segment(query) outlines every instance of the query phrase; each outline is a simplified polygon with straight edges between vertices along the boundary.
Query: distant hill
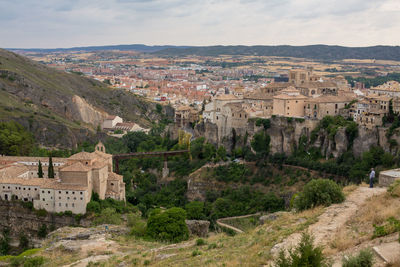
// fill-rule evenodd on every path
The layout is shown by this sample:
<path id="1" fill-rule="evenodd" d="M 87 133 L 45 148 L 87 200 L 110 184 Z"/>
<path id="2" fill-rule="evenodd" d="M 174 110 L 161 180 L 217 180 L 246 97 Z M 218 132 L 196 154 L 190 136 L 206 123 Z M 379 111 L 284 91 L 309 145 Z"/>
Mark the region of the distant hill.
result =
<path id="1" fill-rule="evenodd" d="M 170 45 L 154 46 L 149 46 L 141 44 L 132 44 L 130 45 L 120 45 L 98 46 L 77 47 L 67 48 L 56 48 L 52 49 L 40 48 L 22 49 L 16 48 L 7 48 L 7 50 L 14 51 L 37 52 L 50 53 L 48 52 L 82 51 L 88 51 L 86 52 L 95 51 L 105 51 L 109 50 L 130 51 L 145 52 L 149 52 L 149 53 L 158 51 L 171 48 L 185 48 L 188 46 L 174 46 Z"/>
<path id="2" fill-rule="evenodd" d="M 295 46 L 282 45 L 278 46 L 210 46 L 198 47 L 176 48 L 168 48 L 158 51 L 153 52 L 158 55 L 177 56 L 184 56 L 191 55 L 208 56 L 231 55 L 247 55 L 272 56 L 306 58 L 320 60 L 362 59 L 400 60 L 400 46 L 383 46 L 361 47 L 349 47 L 337 46 L 321 45 Z"/>
<path id="3" fill-rule="evenodd" d="M 43 145 L 71 148 L 78 143 L 93 137 L 96 133 L 97 128 L 107 115 L 118 115 L 127 120 L 133 121 L 145 126 L 150 126 L 152 121 L 157 121 L 160 116 L 156 111 L 155 104 L 147 101 L 123 90 L 113 89 L 98 81 L 86 78 L 77 74 L 68 73 L 56 70 L 6 50 L 0 49 L 0 121 L 14 120 L 20 123 L 35 135 L 36 140 Z"/>
<path id="4" fill-rule="evenodd" d="M 11 48 L 6 50 L 16 51 L 35 52 L 42 52 L 46 53 L 51 52 L 74 51 L 104 51 L 108 50 L 135 51 L 149 53 L 153 53 L 157 55 L 174 56 L 186 56 L 190 55 L 207 56 L 232 55 L 249 55 L 270 56 L 289 57 L 306 58 L 320 60 L 364 59 L 393 60 L 400 60 L 400 46 L 382 46 L 360 47 L 350 47 L 326 45 L 291 46 L 287 45 L 269 46 L 244 46 L 240 45 L 234 46 L 175 46 L 171 45 L 149 46 L 141 44 L 133 44 L 129 45 L 92 46 L 84 47 L 63 48 L 49 49 L 23 49 Z"/>

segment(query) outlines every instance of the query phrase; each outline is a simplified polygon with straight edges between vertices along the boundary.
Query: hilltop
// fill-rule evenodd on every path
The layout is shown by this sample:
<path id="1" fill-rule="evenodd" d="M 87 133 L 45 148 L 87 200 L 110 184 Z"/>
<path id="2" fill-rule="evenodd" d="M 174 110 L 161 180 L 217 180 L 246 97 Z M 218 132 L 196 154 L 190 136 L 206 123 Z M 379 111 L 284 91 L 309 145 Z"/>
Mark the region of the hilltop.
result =
<path id="1" fill-rule="evenodd" d="M 144 126 L 150 126 L 151 122 L 159 120 L 159 114 L 155 112 L 155 104 L 146 101 L 123 90 L 113 89 L 98 81 L 81 76 L 56 70 L 6 50 L 0 49 L 0 121 L 7 121 L 14 120 L 20 123 L 26 128 L 33 133 L 37 141 L 42 145 L 64 147 L 70 148 L 94 135 L 98 127 L 107 115 L 118 115 L 128 121 L 133 121 Z"/>
<path id="2" fill-rule="evenodd" d="M 155 54 L 171 56 L 186 56 L 190 55 L 205 56 L 236 55 L 268 56 L 289 57 L 304 58 L 320 60 L 331 60 L 354 59 L 368 59 L 391 60 L 400 60 L 400 46 L 382 46 L 360 47 L 349 47 L 326 45 L 291 46 L 287 45 L 271 46 L 239 46 L 205 46 L 201 47 L 173 48 L 168 48 L 154 52 Z"/>

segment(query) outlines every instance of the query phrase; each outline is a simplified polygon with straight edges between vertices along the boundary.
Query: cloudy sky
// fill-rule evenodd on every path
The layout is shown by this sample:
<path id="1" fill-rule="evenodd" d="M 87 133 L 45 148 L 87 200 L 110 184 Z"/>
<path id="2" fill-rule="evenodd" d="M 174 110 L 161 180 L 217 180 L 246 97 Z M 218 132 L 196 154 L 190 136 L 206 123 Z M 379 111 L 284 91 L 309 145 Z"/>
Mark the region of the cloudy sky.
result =
<path id="1" fill-rule="evenodd" d="M 63 0 L 0 0 L 0 47 L 15 48 L 44 48 L 141 43 L 151 45 L 171 44 L 176 45 L 275 45 L 284 44 L 297 45 L 320 44 L 333 44 L 349 46 L 390 45 L 400 45 L 400 0 Z"/>

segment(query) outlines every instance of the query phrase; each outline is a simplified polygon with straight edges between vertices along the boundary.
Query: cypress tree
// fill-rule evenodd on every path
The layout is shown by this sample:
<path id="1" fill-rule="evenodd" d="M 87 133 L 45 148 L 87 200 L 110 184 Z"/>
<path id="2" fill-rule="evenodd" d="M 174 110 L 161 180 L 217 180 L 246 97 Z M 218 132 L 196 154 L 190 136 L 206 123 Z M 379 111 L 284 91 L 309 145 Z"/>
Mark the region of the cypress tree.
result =
<path id="1" fill-rule="evenodd" d="M 43 178 L 43 173 L 41 161 L 39 160 L 38 170 L 38 174 L 37 172 L 39 178 Z"/>
<path id="2" fill-rule="evenodd" d="M 49 160 L 48 174 L 48 178 L 54 178 L 54 169 L 52 161 L 52 157 L 50 155 Z"/>

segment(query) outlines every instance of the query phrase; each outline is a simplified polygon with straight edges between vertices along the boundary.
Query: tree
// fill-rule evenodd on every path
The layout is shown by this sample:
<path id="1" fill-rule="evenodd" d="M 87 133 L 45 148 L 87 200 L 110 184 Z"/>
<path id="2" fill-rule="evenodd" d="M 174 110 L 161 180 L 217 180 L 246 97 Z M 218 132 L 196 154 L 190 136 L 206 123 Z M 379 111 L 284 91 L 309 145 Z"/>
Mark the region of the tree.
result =
<path id="1" fill-rule="evenodd" d="M 251 143 L 252 148 L 256 151 L 257 155 L 259 155 L 263 157 L 267 157 L 269 153 L 270 147 L 270 136 L 263 131 L 262 131 L 255 134 Z"/>
<path id="2" fill-rule="evenodd" d="M 311 208 L 319 205 L 328 206 L 334 203 L 340 203 L 344 201 L 345 197 L 340 186 L 333 181 L 326 179 L 318 179 L 316 180 L 312 180 L 305 185 L 302 192 L 298 196 L 294 201 L 294 206 L 299 210 L 303 210 Z"/>
<path id="3" fill-rule="evenodd" d="M 185 209 L 187 213 L 187 218 L 193 220 L 204 220 L 206 217 L 204 213 L 204 202 L 197 201 L 193 201 L 187 204 L 186 203 Z"/>
<path id="4" fill-rule="evenodd" d="M 39 160 L 38 170 L 38 174 L 37 172 L 39 178 L 43 178 L 43 173 L 41 161 Z"/>
<path id="5" fill-rule="evenodd" d="M 34 142 L 33 136 L 21 125 L 13 121 L 8 122 L 0 122 L 0 154 L 5 155 L 17 156 L 20 155 L 28 155 L 32 151 Z"/>
<path id="6" fill-rule="evenodd" d="M 38 230 L 38 237 L 40 238 L 44 238 L 46 237 L 48 232 L 47 233 L 47 228 L 46 224 L 42 224 L 42 225 Z"/>
<path id="7" fill-rule="evenodd" d="M 19 238 L 19 246 L 20 248 L 25 250 L 26 249 L 29 247 L 29 240 L 26 235 L 22 234 L 21 234 Z"/>
<path id="8" fill-rule="evenodd" d="M 157 240 L 169 242 L 180 242 L 189 239 L 189 232 L 187 226 L 185 222 L 186 217 L 186 213 L 184 209 L 174 207 L 167 210 L 163 212 L 159 209 L 155 210 L 151 213 L 147 223 L 146 231 L 146 235 Z"/>
<path id="9" fill-rule="evenodd" d="M 301 240 L 297 247 L 294 249 L 289 250 L 289 254 L 287 258 L 283 249 L 280 252 L 279 257 L 275 263 L 275 267 L 297 267 L 306 266 L 321 267 L 330 266 L 327 260 L 323 255 L 321 247 L 314 247 L 313 241 L 313 237 L 307 233 L 303 233 Z"/>
<path id="10" fill-rule="evenodd" d="M 54 167 L 52 162 L 52 158 L 50 155 L 49 159 L 48 174 L 48 178 L 54 178 Z"/>
<path id="11" fill-rule="evenodd" d="M 7 255 L 9 253 L 10 247 L 10 239 L 9 234 L 10 236 L 10 232 L 9 228 L 5 228 L 2 233 L 3 235 L 0 239 L 0 254 L 3 255 Z"/>

